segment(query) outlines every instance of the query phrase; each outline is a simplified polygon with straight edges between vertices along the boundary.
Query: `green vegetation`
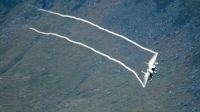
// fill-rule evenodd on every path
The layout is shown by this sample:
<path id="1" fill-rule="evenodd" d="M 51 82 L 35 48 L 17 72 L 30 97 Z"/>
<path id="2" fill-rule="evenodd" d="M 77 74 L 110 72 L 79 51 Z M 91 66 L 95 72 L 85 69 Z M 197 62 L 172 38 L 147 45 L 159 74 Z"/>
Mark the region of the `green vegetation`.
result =
<path id="1" fill-rule="evenodd" d="M 10 34 L 12 38 L 6 39 L 0 39 L 0 110 L 5 112 L 14 111 L 36 112 L 43 111 L 51 112 L 60 111 L 102 111 L 106 112 L 117 111 L 162 111 L 170 111 L 174 112 L 179 111 L 184 107 L 183 105 L 177 106 L 178 102 L 187 99 L 193 98 L 192 92 L 190 91 L 183 93 L 180 87 L 182 87 L 184 83 L 186 88 L 190 88 L 185 90 L 190 90 L 191 86 L 192 81 L 186 81 L 188 75 L 191 71 L 193 66 L 198 66 L 200 61 L 199 59 L 200 53 L 197 54 L 193 53 L 187 55 L 186 63 L 180 62 L 179 58 L 171 60 L 171 55 L 159 54 L 158 62 L 162 56 L 166 58 L 159 65 L 161 68 L 153 80 L 154 81 L 148 83 L 146 88 L 144 90 L 133 74 L 128 71 L 121 66 L 80 46 L 75 45 L 63 39 L 52 36 L 47 36 L 39 34 L 30 30 L 26 27 L 19 27 L 22 29 L 12 31 Z M 36 20 L 33 19 L 26 23 L 21 24 L 27 26 L 32 26 L 46 32 L 58 32 L 74 40 L 78 40 L 82 41 L 108 53 L 112 53 L 108 46 L 112 46 L 112 48 L 117 48 L 119 44 L 117 39 L 114 41 L 113 37 L 103 32 L 97 32 L 94 27 L 88 26 L 81 22 L 77 22 L 73 20 L 59 17 L 30 9 L 25 12 L 25 17 L 35 16 L 39 16 Z M 100 4 L 96 4 L 96 9 L 86 9 L 78 15 L 75 12 L 81 7 L 85 0 L 81 0 L 71 4 L 69 10 L 63 10 L 58 6 L 63 5 L 59 0 L 56 5 L 52 10 L 59 12 L 62 11 L 68 14 L 86 18 L 89 20 L 95 21 L 98 23 L 103 23 L 104 18 L 111 12 L 108 11 L 104 12 L 104 16 L 101 9 L 111 8 L 110 6 L 106 1 L 96 0 Z M 197 26 L 199 19 L 199 0 L 188 1 L 184 0 L 180 6 L 182 11 L 177 19 L 181 23 L 175 24 L 178 26 L 186 23 L 193 17 L 197 17 Z M 175 53 L 177 49 L 165 44 L 174 42 L 176 35 L 174 35 L 158 42 L 152 49 L 170 49 L 169 54 Z M 165 11 L 166 6 L 174 0 L 154 0 L 157 4 L 157 9 L 159 14 L 161 10 Z M 6 16 L 6 18 L 10 18 L 22 9 L 24 4 L 16 5 L 15 11 L 12 15 L 10 11 Z M 121 51 L 122 54 L 132 50 L 130 46 L 125 49 L 128 51 Z M 58 101 L 62 99 L 68 93 L 70 94 L 58 105 Z M 82 81 L 85 75 L 89 74 L 90 74 L 86 81 Z M 38 2 L 33 0 L 28 2 L 34 5 Z M 199 53 L 199 48 L 195 48 L 194 51 Z M 172 68 L 176 68 L 176 71 L 168 71 Z M 66 6 L 69 1 L 64 1 Z M 4 29 L 4 26 L 0 26 L 0 29 Z M 120 27 L 114 29 L 120 31 Z M 90 37 L 91 33 L 96 35 Z M 137 0 L 138 3 L 144 0 Z M 90 72 L 93 67 L 96 69 Z M 78 87 L 73 90 L 73 88 L 78 85 Z M 187 14 L 187 18 L 183 16 Z M 117 57 L 122 59 L 124 57 Z M 101 41 L 99 44 L 95 44 Z"/>
<path id="2" fill-rule="evenodd" d="M 181 2 L 180 6 L 181 10 L 179 14 L 174 23 L 175 26 L 179 26 L 184 25 L 189 22 L 190 22 L 191 19 L 195 18 L 195 22 L 196 26 L 199 26 L 200 24 L 200 0 L 180 0 L 180 4 Z M 162 11 L 161 10 L 165 11 L 166 6 L 170 4 L 170 3 L 174 1 L 175 0 L 153 0 L 156 4 L 157 13 L 158 12 Z"/>
<path id="3" fill-rule="evenodd" d="M 183 25 L 187 23 L 192 19 L 195 19 L 196 26 L 199 26 L 200 24 L 200 0 L 182 0 L 181 2 L 180 9 L 181 7 L 181 11 L 178 17 L 175 22 L 176 25 Z"/>
<path id="4" fill-rule="evenodd" d="M 165 11 L 166 6 L 170 4 L 170 3 L 174 1 L 175 0 L 153 0 L 156 4 L 156 8 L 157 12 L 160 12 L 161 10 Z"/>

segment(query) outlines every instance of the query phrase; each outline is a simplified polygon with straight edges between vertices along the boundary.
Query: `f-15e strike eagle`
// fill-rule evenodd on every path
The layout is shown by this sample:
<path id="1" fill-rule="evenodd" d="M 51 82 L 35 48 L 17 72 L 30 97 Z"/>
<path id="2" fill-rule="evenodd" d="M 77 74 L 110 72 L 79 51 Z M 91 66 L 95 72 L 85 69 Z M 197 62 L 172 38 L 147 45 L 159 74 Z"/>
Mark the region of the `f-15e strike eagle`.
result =
<path id="1" fill-rule="evenodd" d="M 144 62 L 149 65 L 148 66 L 147 72 L 140 71 L 143 73 L 144 73 L 144 83 L 146 86 L 147 81 L 150 80 L 151 81 L 153 77 L 154 74 L 156 73 L 157 67 L 156 65 L 159 63 L 155 62 L 157 55 L 156 53 L 151 59 L 149 62 L 149 63 Z"/>

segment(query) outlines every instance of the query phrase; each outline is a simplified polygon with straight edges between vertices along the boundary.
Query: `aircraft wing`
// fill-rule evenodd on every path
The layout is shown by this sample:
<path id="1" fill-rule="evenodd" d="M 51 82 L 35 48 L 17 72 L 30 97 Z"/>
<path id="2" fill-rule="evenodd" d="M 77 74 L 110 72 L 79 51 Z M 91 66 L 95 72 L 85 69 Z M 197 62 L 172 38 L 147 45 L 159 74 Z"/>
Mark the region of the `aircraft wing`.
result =
<path id="1" fill-rule="evenodd" d="M 157 54 L 155 54 L 151 59 L 148 64 L 148 68 L 151 69 L 153 65 L 156 60 L 157 56 Z"/>
<path id="2" fill-rule="evenodd" d="M 144 85 L 146 86 L 147 81 L 150 74 L 149 72 L 148 72 L 144 74 Z"/>

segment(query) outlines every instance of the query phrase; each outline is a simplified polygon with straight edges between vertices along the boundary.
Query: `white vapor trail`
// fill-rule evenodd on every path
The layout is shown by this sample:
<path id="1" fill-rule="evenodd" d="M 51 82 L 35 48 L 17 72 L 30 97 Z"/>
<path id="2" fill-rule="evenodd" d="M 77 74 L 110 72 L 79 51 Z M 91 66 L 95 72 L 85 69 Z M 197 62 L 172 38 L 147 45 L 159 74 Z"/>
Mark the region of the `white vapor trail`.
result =
<path id="1" fill-rule="evenodd" d="M 131 40 L 122 35 L 116 33 L 99 26 L 100 25 L 98 25 L 86 20 L 72 16 L 68 15 L 64 15 L 56 12 L 50 11 L 43 9 L 39 8 L 29 5 L 30 6 L 35 8 L 39 10 L 40 11 L 41 11 L 49 13 L 63 17 L 69 18 L 81 21 L 89 24 L 100 29 L 101 30 L 105 31 L 116 36 L 120 37 L 137 46 L 144 50 L 148 51 L 155 54 L 150 60 L 148 65 L 149 67 L 147 68 L 151 69 L 153 65 L 154 64 L 157 57 L 158 53 L 142 46 Z M 33 28 L 29 27 L 29 29 L 33 30 L 39 33 L 47 35 L 54 35 L 59 37 L 62 38 L 66 39 L 71 42 L 82 46 L 87 48 L 103 56 L 107 57 L 107 58 L 116 62 L 123 66 L 128 70 L 135 74 L 136 77 L 142 85 L 144 89 L 145 85 L 146 87 L 147 79 L 148 81 L 147 75 L 144 75 L 144 82 L 142 82 L 140 78 L 138 76 L 136 72 L 127 66 L 123 63 L 118 60 L 115 59 L 105 54 L 98 51 L 93 48 L 86 45 L 82 43 L 71 40 L 68 38 L 55 33 L 47 33 L 39 31 Z"/>
<path id="2" fill-rule="evenodd" d="M 115 35 L 124 39 L 128 41 L 133 44 L 134 44 L 142 49 L 143 49 L 152 53 L 157 54 L 158 54 L 158 53 L 144 47 L 129 39 L 124 36 L 111 31 L 101 27 L 100 26 L 93 23 L 89 21 L 83 19 L 68 15 L 64 15 L 56 12 L 46 10 L 39 8 L 29 5 L 30 6 L 35 8 L 41 11 L 46 12 L 57 15 L 63 17 L 70 18 L 84 22 L 89 24 L 100 29 L 109 33 Z"/>
<path id="3" fill-rule="evenodd" d="M 109 59 L 121 65 L 127 69 L 128 70 L 135 74 L 136 78 L 138 79 L 141 84 L 144 89 L 146 84 L 147 83 L 144 84 L 138 76 L 136 72 L 127 66 L 123 63 L 118 60 L 115 59 L 103 53 L 98 51 L 93 48 L 86 45 L 82 43 L 78 42 L 72 40 L 67 37 L 59 35 L 60 34 L 52 33 L 47 33 L 36 30 L 35 28 L 29 27 L 29 29 L 33 30 L 38 33 L 46 35 L 53 35 L 58 37 L 63 38 L 67 40 L 72 43 L 80 45 L 89 49 L 95 52 L 96 53 L 108 58 Z"/>

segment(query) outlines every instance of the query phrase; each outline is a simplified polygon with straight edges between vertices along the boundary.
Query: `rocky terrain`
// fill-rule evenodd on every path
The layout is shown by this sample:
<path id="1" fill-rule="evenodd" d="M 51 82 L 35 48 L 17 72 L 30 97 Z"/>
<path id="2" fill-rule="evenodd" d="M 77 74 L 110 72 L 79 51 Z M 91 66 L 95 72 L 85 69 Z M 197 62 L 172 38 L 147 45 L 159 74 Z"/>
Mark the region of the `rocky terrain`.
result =
<path id="1" fill-rule="evenodd" d="M 138 111 L 177 112 L 196 112 L 200 111 L 200 50 L 200 0 L 131 0 L 127 1 L 119 0 L 96 0 L 92 1 L 86 0 L 29 0 L 7 0 L 0 3 L 0 96 L 0 109 L 2 112 L 23 111 L 29 112 L 36 111 L 58 112 L 79 111 L 106 111 L 110 112 L 115 111 L 138 112 Z M 82 18 L 92 22 L 112 31 L 125 36 L 143 46 L 151 49 L 159 53 L 157 60 L 159 63 L 157 72 L 152 81 L 148 82 L 146 88 L 142 88 L 135 75 L 118 64 L 87 49 L 69 42 L 58 37 L 39 34 L 29 29 L 29 27 L 33 27 L 41 31 L 58 33 L 71 39 L 84 43 L 117 59 L 123 62 L 138 72 L 142 78 L 142 74 L 138 71 L 145 70 L 145 66 L 144 62 L 151 58 L 152 54 L 140 49 L 126 41 L 115 36 L 100 30 L 92 26 L 82 22 L 67 18 L 63 18 L 55 15 L 39 11 L 32 6 Z"/>

